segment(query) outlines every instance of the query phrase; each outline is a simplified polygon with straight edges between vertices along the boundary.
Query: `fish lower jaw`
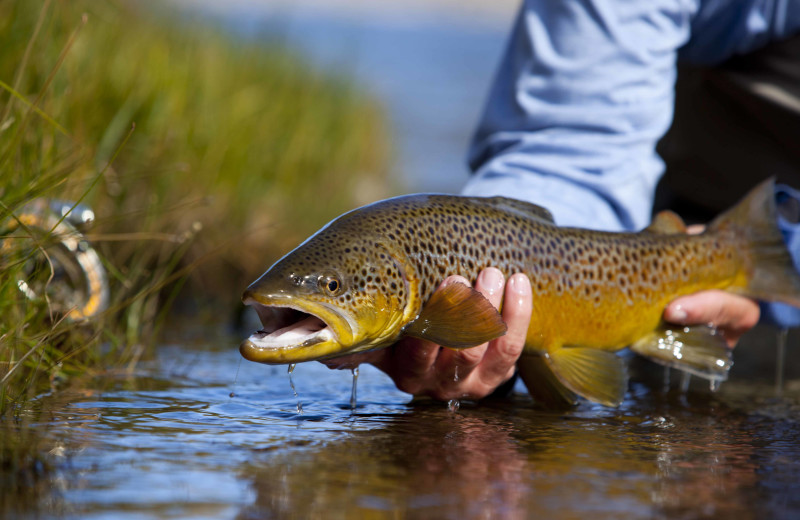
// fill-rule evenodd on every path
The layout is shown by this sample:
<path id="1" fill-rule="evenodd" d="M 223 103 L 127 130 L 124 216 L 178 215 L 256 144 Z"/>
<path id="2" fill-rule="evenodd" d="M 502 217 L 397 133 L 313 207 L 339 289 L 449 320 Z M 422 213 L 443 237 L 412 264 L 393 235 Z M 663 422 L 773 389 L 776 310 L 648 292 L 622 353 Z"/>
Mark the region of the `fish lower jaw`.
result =
<path id="1" fill-rule="evenodd" d="M 315 358 L 317 350 L 315 346 L 329 345 L 336 342 L 332 331 L 327 327 L 311 332 L 300 327 L 293 327 L 291 331 L 281 330 L 271 333 L 260 331 L 253 334 L 240 345 L 240 352 L 245 359 L 256 362 L 271 364 L 280 364 L 300 362 Z"/>

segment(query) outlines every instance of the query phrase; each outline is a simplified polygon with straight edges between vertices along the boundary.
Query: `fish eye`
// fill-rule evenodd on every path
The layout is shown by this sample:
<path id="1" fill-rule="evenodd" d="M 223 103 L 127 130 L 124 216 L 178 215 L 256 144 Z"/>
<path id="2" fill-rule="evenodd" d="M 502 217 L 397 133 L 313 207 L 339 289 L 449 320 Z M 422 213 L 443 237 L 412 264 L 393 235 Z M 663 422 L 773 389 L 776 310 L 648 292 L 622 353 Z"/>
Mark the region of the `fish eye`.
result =
<path id="1" fill-rule="evenodd" d="M 321 288 L 327 293 L 332 296 L 338 295 L 341 291 L 342 285 L 340 281 L 336 276 L 330 275 L 327 275 L 320 277 L 319 282 Z"/>

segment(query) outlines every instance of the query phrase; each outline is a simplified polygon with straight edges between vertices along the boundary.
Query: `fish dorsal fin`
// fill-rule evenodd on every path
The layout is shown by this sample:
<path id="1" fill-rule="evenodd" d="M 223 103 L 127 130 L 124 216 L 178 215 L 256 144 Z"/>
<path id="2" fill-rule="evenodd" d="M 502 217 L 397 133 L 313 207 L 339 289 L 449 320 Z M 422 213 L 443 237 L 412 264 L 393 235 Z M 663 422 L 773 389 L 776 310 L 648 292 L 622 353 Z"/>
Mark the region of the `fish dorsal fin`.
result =
<path id="1" fill-rule="evenodd" d="M 425 305 L 416 320 L 411 323 L 404 332 L 408 335 L 428 340 L 440 345 L 452 348 L 469 348 L 497 338 L 505 334 L 508 328 L 496 308 L 478 291 L 462 283 L 452 283 L 437 290 Z"/>
<path id="2" fill-rule="evenodd" d="M 562 409 L 570 407 L 577 403 L 577 395 L 563 385 L 553 373 L 544 356 L 524 354 L 517 360 L 517 370 L 533 400 L 547 409 Z"/>
<path id="3" fill-rule="evenodd" d="M 556 376 L 571 391 L 591 401 L 608 406 L 617 407 L 622 401 L 627 388 L 627 375 L 626 366 L 623 360 L 612 352 L 597 349 L 582 347 L 564 347 L 552 350 L 547 356 L 548 363 Z"/>
<path id="4" fill-rule="evenodd" d="M 499 196 L 488 198 L 494 206 L 498 208 L 506 209 L 519 214 L 527 218 L 531 218 L 545 222 L 550 224 L 554 224 L 554 219 L 550 211 L 543 207 L 526 201 Z"/>
<path id="5" fill-rule="evenodd" d="M 642 231 L 657 234 L 671 234 L 686 233 L 686 225 L 681 217 L 675 213 L 669 210 L 665 210 L 656 214 L 649 226 Z"/>
<path id="6" fill-rule="evenodd" d="M 704 326 L 684 327 L 663 323 L 658 328 L 632 345 L 631 350 L 660 364 L 676 368 L 713 381 L 723 381 L 727 379 L 728 372 L 733 363 L 731 352 L 724 337 L 712 327 Z"/>

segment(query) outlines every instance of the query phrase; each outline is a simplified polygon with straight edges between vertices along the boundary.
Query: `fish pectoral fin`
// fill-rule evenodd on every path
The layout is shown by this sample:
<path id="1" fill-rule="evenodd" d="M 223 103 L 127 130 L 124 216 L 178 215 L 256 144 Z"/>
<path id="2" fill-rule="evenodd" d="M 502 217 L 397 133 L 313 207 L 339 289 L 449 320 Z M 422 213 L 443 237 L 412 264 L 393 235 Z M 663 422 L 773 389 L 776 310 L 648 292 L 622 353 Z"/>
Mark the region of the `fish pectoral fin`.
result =
<path id="1" fill-rule="evenodd" d="M 681 217 L 675 213 L 669 210 L 663 210 L 655 215 L 650 225 L 642 231 L 657 234 L 671 234 L 686 233 L 686 225 Z"/>
<path id="2" fill-rule="evenodd" d="M 549 409 L 563 409 L 575 405 L 577 401 L 577 395 L 562 384 L 555 375 L 543 356 L 537 355 L 524 354 L 517 360 L 517 369 L 531 396 L 536 402 Z"/>
<path id="3" fill-rule="evenodd" d="M 504 335 L 507 331 L 507 327 L 500 314 L 481 293 L 463 283 L 452 283 L 437 290 L 426 304 L 417 319 L 409 325 L 405 332 L 408 335 L 428 340 L 443 346 L 454 348 L 467 348 L 476 346 Z"/>
<path id="4" fill-rule="evenodd" d="M 731 350 L 728 346 L 723 336 L 712 327 L 704 326 L 683 327 L 662 323 L 658 328 L 632 345 L 631 350 L 662 365 L 673 367 L 710 380 L 723 381 L 727 379 L 728 373 L 733 363 Z"/>
<path id="5" fill-rule="evenodd" d="M 627 388 L 627 368 L 623 359 L 611 352 L 592 348 L 580 347 L 563 347 L 550 351 L 546 359 L 551 368 L 563 385 L 573 392 L 591 401 L 607 406 L 616 407 L 622 402 Z"/>

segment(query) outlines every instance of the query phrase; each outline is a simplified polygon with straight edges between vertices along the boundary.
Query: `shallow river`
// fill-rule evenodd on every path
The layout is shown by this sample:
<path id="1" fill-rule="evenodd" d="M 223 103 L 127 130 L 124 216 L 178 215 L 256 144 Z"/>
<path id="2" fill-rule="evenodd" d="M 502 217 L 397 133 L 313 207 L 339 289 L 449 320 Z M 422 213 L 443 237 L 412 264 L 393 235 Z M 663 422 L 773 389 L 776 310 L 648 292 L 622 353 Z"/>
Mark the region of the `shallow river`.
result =
<path id="1" fill-rule="evenodd" d="M 443 403 L 413 403 L 376 370 L 362 366 L 358 384 L 358 408 L 350 409 L 351 375 L 313 363 L 299 365 L 292 376 L 298 396 L 294 397 L 286 369 L 240 362 L 234 338 L 220 338 L 214 345 L 162 346 L 155 360 L 142 364 L 134 377 L 110 376 L 97 378 L 81 389 L 41 398 L 57 469 L 49 474 L 40 494 L 21 507 L 31 516 L 82 518 L 564 518 L 798 518 L 800 509 L 800 379 L 789 380 L 783 398 L 776 398 L 772 382 L 758 383 L 758 373 L 772 375 L 773 345 L 761 349 L 763 356 L 743 349 L 732 379 L 714 394 L 696 379 L 686 394 L 680 391 L 680 377 L 673 371 L 670 390 L 664 391 L 662 369 L 647 369 L 618 410 L 585 403 L 566 413 L 537 411 L 522 392 L 498 403 L 464 404 L 455 412 Z"/>

